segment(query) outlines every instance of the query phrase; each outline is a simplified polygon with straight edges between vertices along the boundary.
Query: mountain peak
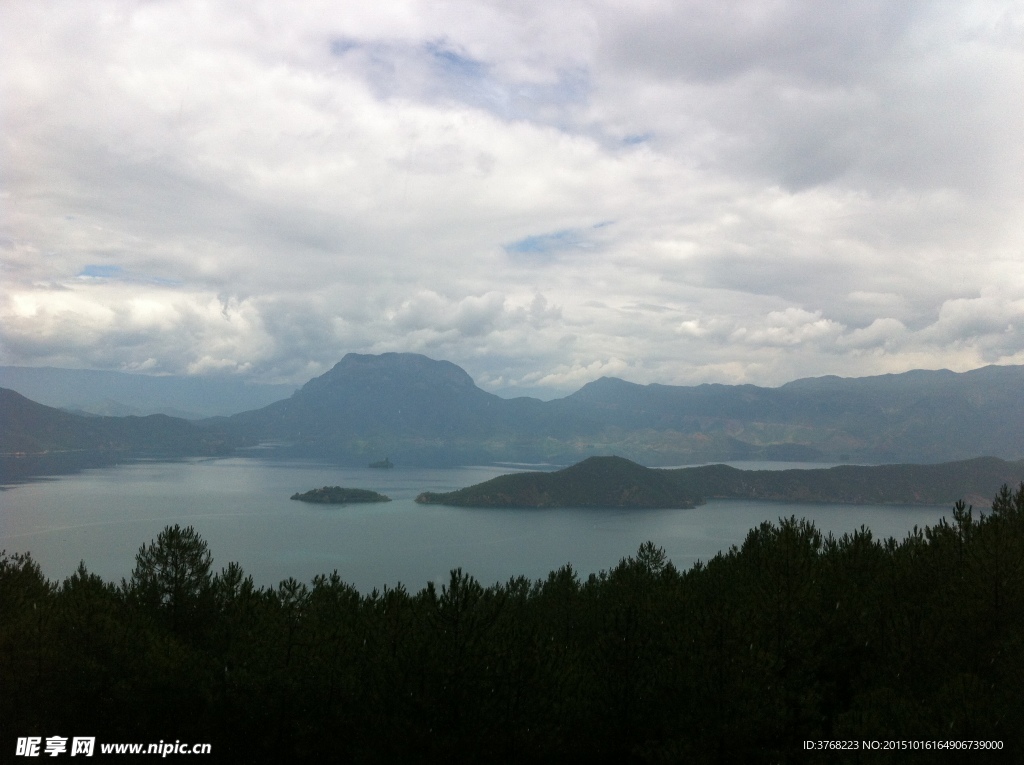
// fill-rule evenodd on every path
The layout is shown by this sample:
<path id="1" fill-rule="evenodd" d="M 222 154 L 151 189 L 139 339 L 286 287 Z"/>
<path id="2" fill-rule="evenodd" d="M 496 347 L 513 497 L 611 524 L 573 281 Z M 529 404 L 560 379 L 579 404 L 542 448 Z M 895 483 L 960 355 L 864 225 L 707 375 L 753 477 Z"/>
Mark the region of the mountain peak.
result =
<path id="1" fill-rule="evenodd" d="M 603 376 L 588 383 L 566 398 L 572 402 L 594 403 L 614 400 L 624 394 L 642 390 L 645 386 L 623 380 L 619 378 Z"/>
<path id="2" fill-rule="evenodd" d="M 388 352 L 380 355 L 348 353 L 332 369 L 320 376 L 311 380 L 300 390 L 304 393 L 321 391 L 340 386 L 363 385 L 386 388 L 398 385 L 420 387 L 438 387 L 468 391 L 477 387 L 471 377 L 460 367 L 451 362 L 435 360 L 421 354 Z"/>

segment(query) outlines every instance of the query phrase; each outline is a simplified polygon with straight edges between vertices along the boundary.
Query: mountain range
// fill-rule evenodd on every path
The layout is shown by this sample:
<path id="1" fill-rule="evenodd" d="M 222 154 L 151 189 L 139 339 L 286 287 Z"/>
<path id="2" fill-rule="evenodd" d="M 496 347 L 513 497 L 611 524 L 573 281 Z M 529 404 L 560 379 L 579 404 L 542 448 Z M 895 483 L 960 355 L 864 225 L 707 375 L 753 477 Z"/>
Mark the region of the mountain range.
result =
<path id="1" fill-rule="evenodd" d="M 450 362 L 436 361 L 420 355 L 391 353 L 377 356 L 350 354 L 325 374 L 310 381 L 289 398 L 260 409 L 217 420 L 215 424 L 240 441 L 277 440 L 283 455 L 326 457 L 359 464 L 388 454 L 397 464 L 455 464 L 499 462 L 570 464 L 594 455 L 616 454 L 653 467 L 728 460 L 845 461 L 868 463 L 941 462 L 986 455 L 1016 460 L 1024 453 L 1024 366 L 991 366 L 969 372 L 923 371 L 863 378 L 822 377 L 799 380 L 776 388 L 711 384 L 694 386 L 640 385 L 613 378 L 600 378 L 565 398 L 545 401 L 529 398 L 504 399 L 479 389 L 465 371 Z"/>
<path id="2" fill-rule="evenodd" d="M 188 422 L 176 418 L 87 417 L 31 406 L 7 393 L 0 401 L 0 452 L 71 452 L 208 454 L 262 443 L 277 456 L 319 458 L 360 466 L 387 456 L 397 465 L 445 465 L 513 462 L 567 465 L 595 455 L 619 455 L 650 467 L 733 460 L 759 460 L 879 463 L 937 463 L 988 455 L 1013 460 L 1024 454 L 1024 366 L 991 366 L 963 373 L 938 370 L 860 378 L 821 377 L 798 380 L 776 388 L 711 384 L 693 386 L 641 385 L 604 377 L 561 399 L 501 398 L 478 388 L 466 372 L 454 364 L 416 354 L 388 353 L 379 355 L 348 354 L 328 372 L 313 379 L 286 398 L 236 414 Z"/>

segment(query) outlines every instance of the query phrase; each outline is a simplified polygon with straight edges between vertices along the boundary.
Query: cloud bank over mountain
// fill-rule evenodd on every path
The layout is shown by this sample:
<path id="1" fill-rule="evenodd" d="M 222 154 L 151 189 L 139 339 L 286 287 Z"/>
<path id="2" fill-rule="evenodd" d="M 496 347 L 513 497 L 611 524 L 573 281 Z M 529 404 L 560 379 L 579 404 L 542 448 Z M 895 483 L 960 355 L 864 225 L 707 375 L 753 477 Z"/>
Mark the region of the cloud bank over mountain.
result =
<path id="1" fill-rule="evenodd" d="M 348 352 L 412 351 L 454 360 L 488 390 L 568 392 L 601 375 L 682 384 L 710 381 L 778 384 L 798 377 L 1024 363 L 1024 227 L 1024 13 L 1013 3 L 752 2 L 748 3 L 390 3 L 377 9 L 323 4 L 87 2 L 9 2 L 0 7 L 1 209 L 0 365 L 61 366 L 184 374 L 235 374 L 264 381 L 301 383 Z"/>

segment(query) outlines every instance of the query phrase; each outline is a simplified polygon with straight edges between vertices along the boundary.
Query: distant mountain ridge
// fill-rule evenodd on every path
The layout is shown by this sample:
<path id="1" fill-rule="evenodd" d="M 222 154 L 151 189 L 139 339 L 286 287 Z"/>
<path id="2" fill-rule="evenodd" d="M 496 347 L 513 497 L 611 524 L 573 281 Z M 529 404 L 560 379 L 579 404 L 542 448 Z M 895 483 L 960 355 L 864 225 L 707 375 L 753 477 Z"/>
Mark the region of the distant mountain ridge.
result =
<path id="1" fill-rule="evenodd" d="M 604 377 L 559 400 L 545 401 L 529 398 L 503 399 L 479 388 L 459 366 L 417 354 L 389 353 L 379 355 L 348 354 L 329 371 L 309 381 L 289 397 L 232 416 L 201 419 L 188 427 L 135 417 L 131 426 L 114 422 L 133 418 L 86 417 L 67 421 L 53 432 L 94 434 L 98 446 L 71 449 L 128 453 L 142 448 L 178 454 L 204 454 L 263 442 L 266 454 L 331 460 L 343 464 L 364 465 L 388 454 L 396 466 L 485 464 L 503 462 L 573 464 L 589 457 L 615 454 L 647 466 L 670 466 L 739 460 L 807 461 L 867 463 L 939 463 L 988 455 L 1013 461 L 1024 454 L 1024 367 L 988 367 L 965 373 L 919 371 L 865 378 L 808 378 L 774 388 L 712 384 L 693 386 L 641 385 Z M 0 409 L 0 441 L 38 441 L 43 447 L 10 447 L 15 451 L 48 451 L 46 430 L 55 415 L 38 416 L 35 426 L 16 418 L 20 405 Z M 102 431 L 122 434 L 106 441 L 96 435 Z M 133 445 L 109 448 L 114 442 Z"/>
<path id="2" fill-rule="evenodd" d="M 61 473 L 86 467 L 96 467 L 138 457 L 167 458 L 204 455 L 228 455 L 240 442 L 230 440 L 224 433 L 212 428 L 201 428 L 186 420 L 162 415 L 115 417 L 77 415 L 37 403 L 12 390 L 0 388 L 0 481 L 9 481 L 32 475 Z"/>
<path id="3" fill-rule="evenodd" d="M 604 377 L 563 398 L 545 402 L 530 398 L 502 399 L 477 387 L 461 367 L 416 354 L 389 353 L 376 356 L 349 354 L 325 374 L 310 381 L 288 399 L 220 421 L 225 428 L 247 439 L 279 441 L 282 455 L 326 457 L 361 464 L 386 452 L 399 464 L 460 464 L 503 461 L 573 463 L 592 455 L 618 454 L 646 465 L 663 466 L 743 459 L 873 462 L 939 462 L 988 455 L 1014 460 L 1024 453 L 1024 367 L 989 367 L 965 373 L 919 371 L 865 378 L 807 378 L 777 388 L 708 384 L 695 386 L 641 385 Z"/>
<path id="4" fill-rule="evenodd" d="M 504 399 L 480 389 L 465 371 L 450 362 L 434 360 L 418 354 L 386 353 L 378 356 L 349 353 L 329 371 L 305 384 L 288 399 L 218 421 L 220 426 L 243 437 L 287 442 L 280 450 L 287 455 L 327 457 L 360 464 L 387 453 L 396 464 L 459 464 L 537 456 L 538 443 L 549 437 L 566 438 L 573 433 L 597 430 L 585 417 L 555 412 L 536 398 Z"/>
<path id="5" fill-rule="evenodd" d="M 598 410 L 607 425 L 635 430 L 647 429 L 662 433 L 717 435 L 734 439 L 735 459 L 748 458 L 744 451 L 793 448 L 791 459 L 817 459 L 877 462 L 934 462 L 988 455 L 1014 459 L 1024 454 L 1024 366 L 991 366 L 963 373 L 917 370 L 901 374 L 856 378 L 823 377 L 797 380 L 777 388 L 709 384 L 694 386 L 639 385 L 603 377 L 558 403 L 579 410 Z M 707 461 L 694 452 L 692 461 Z M 667 464 L 650 458 L 647 464 Z"/>
<path id="6" fill-rule="evenodd" d="M 293 385 L 267 384 L 251 384 L 236 378 L 169 375 L 162 376 L 101 370 L 64 369 L 45 367 L 0 366 L 0 387 L 14 390 L 37 403 L 78 413 L 112 416 L 163 414 L 188 419 L 198 419 L 228 415 L 264 406 L 288 396 L 296 389 Z"/>

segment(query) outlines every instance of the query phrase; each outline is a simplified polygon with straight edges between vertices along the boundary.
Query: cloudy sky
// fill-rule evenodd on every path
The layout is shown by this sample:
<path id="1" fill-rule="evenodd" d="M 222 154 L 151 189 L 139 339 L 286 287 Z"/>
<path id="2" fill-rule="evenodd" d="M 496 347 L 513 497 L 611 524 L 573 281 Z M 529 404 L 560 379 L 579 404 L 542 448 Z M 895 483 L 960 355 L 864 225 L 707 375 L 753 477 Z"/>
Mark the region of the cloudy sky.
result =
<path id="1" fill-rule="evenodd" d="M 1024 363 L 1024 9 L 1016 2 L 761 0 L 406 2 L 137 2 L 6 0 L 0 12 L 0 364 L 250 376 L 253 380 L 303 382 L 351 352 L 413 351 L 459 363 L 487 390 L 551 396 L 606 374 L 644 383 L 748 382 L 773 386 L 798 377 Z"/>

